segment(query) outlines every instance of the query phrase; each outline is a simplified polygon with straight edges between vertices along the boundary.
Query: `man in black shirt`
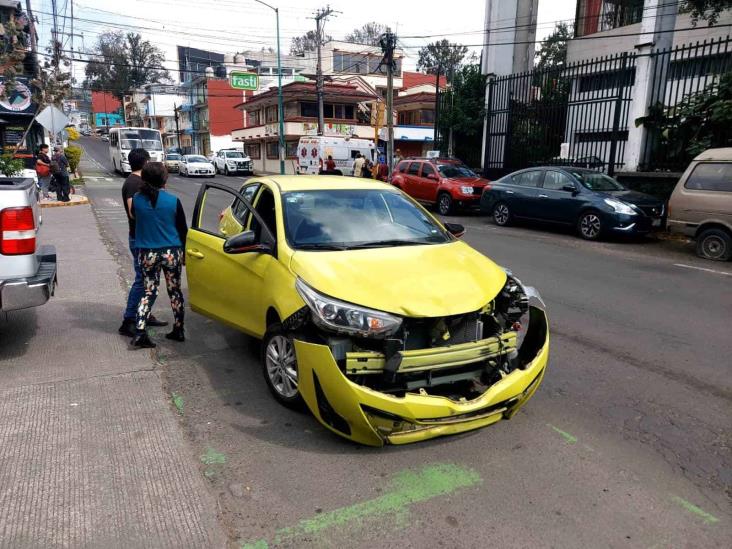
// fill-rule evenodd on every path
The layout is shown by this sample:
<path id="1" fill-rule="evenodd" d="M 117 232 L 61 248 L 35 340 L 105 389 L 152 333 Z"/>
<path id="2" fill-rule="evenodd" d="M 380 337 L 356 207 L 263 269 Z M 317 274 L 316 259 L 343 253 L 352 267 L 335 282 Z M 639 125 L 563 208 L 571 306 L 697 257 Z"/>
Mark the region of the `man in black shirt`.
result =
<path id="1" fill-rule="evenodd" d="M 132 254 L 135 273 L 135 279 L 130 289 L 123 321 L 119 329 L 120 334 L 130 337 L 136 336 L 135 324 L 138 306 L 144 294 L 143 277 L 141 268 L 138 259 L 138 252 L 135 242 L 135 220 L 130 216 L 132 200 L 143 184 L 141 173 L 142 169 L 150 158 L 149 153 L 141 148 L 135 148 L 128 155 L 128 159 L 132 172 L 125 181 L 122 187 L 122 197 L 129 224 L 129 247 Z M 157 320 L 152 314 L 147 322 L 147 326 L 167 326 L 167 322 Z"/>

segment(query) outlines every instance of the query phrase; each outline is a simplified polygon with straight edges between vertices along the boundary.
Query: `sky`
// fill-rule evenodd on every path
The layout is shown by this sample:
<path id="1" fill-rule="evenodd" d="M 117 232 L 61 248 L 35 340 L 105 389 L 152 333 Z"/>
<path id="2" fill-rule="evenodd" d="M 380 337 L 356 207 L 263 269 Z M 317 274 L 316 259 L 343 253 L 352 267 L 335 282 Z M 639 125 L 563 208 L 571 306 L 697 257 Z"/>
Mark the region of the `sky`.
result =
<path id="1" fill-rule="evenodd" d="M 226 53 L 276 46 L 275 12 L 251 0 L 56 0 L 59 31 L 71 33 L 71 3 L 74 10 L 74 50 L 92 47 L 101 32 L 114 29 L 138 32 L 158 46 L 166 56 L 166 65 L 172 76 L 177 66 L 176 45 L 188 46 Z M 288 53 L 291 39 L 315 28 L 314 12 L 328 4 L 335 12 L 325 24 L 325 32 L 335 39 L 341 39 L 352 30 L 373 20 L 388 25 L 396 32 L 405 55 L 404 68 L 414 69 L 419 48 L 430 42 L 444 38 L 467 45 L 479 56 L 481 48 L 485 9 L 485 0 L 454 0 L 442 3 L 439 11 L 427 8 L 432 3 L 424 0 L 374 0 L 358 3 L 348 0 L 268 0 L 280 9 L 281 52 Z M 576 0 L 539 0 L 537 41 L 551 33 L 557 21 L 565 20 L 571 22 L 575 13 Z M 52 24 L 52 0 L 31 0 L 32 9 L 39 20 L 40 46 L 49 44 Z M 82 81 L 84 63 L 75 63 L 74 73 L 77 79 Z M 71 48 L 71 36 L 64 36 L 66 49 Z"/>

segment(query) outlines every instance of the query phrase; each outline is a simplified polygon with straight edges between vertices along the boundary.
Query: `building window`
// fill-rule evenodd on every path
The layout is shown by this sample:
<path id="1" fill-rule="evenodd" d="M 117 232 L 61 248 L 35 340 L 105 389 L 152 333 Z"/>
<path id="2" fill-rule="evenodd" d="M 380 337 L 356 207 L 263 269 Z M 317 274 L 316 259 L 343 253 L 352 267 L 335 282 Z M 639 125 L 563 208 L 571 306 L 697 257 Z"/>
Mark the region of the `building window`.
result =
<path id="1" fill-rule="evenodd" d="M 355 107 L 352 105 L 337 105 L 326 103 L 324 106 L 324 118 L 334 119 L 342 119 L 353 120 L 355 116 Z M 300 102 L 300 113 L 302 117 L 311 118 L 318 118 L 318 110 L 317 103 L 313 102 Z"/>
<path id="2" fill-rule="evenodd" d="M 266 107 L 266 123 L 272 123 L 278 121 L 278 109 L 277 105 L 275 105 Z"/>
<path id="3" fill-rule="evenodd" d="M 246 144 L 244 148 L 247 155 L 253 160 L 257 160 L 261 159 L 261 143 L 249 143 L 251 144 Z"/>
<path id="4" fill-rule="evenodd" d="M 313 102 L 300 102 L 300 116 L 307 118 L 318 118 L 318 108 L 317 103 Z"/>
<path id="5" fill-rule="evenodd" d="M 578 92 L 583 93 L 592 92 L 617 88 L 633 86 L 635 81 L 635 68 L 611 71 L 583 76 L 579 78 L 578 87 Z"/>
<path id="6" fill-rule="evenodd" d="M 335 73 L 358 74 L 386 74 L 386 68 L 381 66 L 382 56 L 365 54 L 340 52 L 336 51 L 333 56 L 333 69 Z M 396 69 L 395 73 L 398 77 L 401 73 L 401 59 L 396 59 Z"/>
<path id="7" fill-rule="evenodd" d="M 248 126 L 252 127 L 261 125 L 260 124 L 260 112 L 261 111 L 257 110 L 256 111 L 252 111 L 248 113 L 249 122 Z"/>
<path id="8" fill-rule="evenodd" d="M 274 141 L 272 142 L 266 142 L 266 153 L 267 159 L 279 159 L 279 141 Z"/>
<path id="9" fill-rule="evenodd" d="M 433 125 L 435 121 L 435 111 L 431 109 L 422 109 L 420 112 L 420 123 L 424 125 Z"/>
<path id="10" fill-rule="evenodd" d="M 297 158 L 298 154 L 298 147 L 299 141 L 286 141 L 286 156 L 289 158 Z"/>

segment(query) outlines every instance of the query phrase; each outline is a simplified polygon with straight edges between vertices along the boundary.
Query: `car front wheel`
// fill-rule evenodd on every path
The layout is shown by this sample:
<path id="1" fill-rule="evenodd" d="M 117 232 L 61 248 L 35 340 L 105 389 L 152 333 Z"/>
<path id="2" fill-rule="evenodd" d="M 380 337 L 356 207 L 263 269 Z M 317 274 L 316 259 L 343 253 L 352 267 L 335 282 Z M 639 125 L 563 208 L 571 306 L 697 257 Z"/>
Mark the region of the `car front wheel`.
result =
<path id="1" fill-rule="evenodd" d="M 493 219 L 496 224 L 500 226 L 506 226 L 510 224 L 512 217 L 511 212 L 507 204 L 500 202 L 494 206 L 493 211 Z"/>
<path id="2" fill-rule="evenodd" d="M 587 240 L 598 240 L 602 231 L 602 224 L 598 213 L 593 211 L 582 214 L 578 222 L 578 230 L 581 237 Z"/>
<path id="3" fill-rule="evenodd" d="M 732 256 L 732 236 L 723 229 L 711 228 L 703 231 L 697 239 L 696 246 L 696 252 L 698 256 L 707 259 L 717 261 L 728 261 Z"/>
<path id="4" fill-rule="evenodd" d="M 269 327 L 263 341 L 262 352 L 263 373 L 267 384 L 275 399 L 287 407 L 296 408 L 302 407 L 303 402 L 298 389 L 298 372 L 297 361 L 294 344 L 292 338 L 284 332 L 278 323 Z"/>
<path id="5" fill-rule="evenodd" d="M 447 193 L 441 193 L 438 197 L 437 206 L 438 212 L 442 215 L 448 215 L 452 213 L 453 207 L 453 201 L 451 196 Z"/>

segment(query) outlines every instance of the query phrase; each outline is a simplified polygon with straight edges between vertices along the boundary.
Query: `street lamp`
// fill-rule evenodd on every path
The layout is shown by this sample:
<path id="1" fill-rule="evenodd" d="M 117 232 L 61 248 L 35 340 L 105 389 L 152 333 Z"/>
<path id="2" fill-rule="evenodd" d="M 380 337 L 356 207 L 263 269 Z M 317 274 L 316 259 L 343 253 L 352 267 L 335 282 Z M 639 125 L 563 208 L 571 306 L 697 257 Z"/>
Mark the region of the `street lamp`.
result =
<path id="1" fill-rule="evenodd" d="M 254 1 L 271 9 L 275 12 L 276 16 L 277 55 L 278 83 L 279 140 L 280 175 L 284 175 L 285 171 L 285 150 L 284 119 L 283 97 L 282 88 L 282 77 L 280 45 L 279 9 L 261 0 L 254 0 Z"/>

